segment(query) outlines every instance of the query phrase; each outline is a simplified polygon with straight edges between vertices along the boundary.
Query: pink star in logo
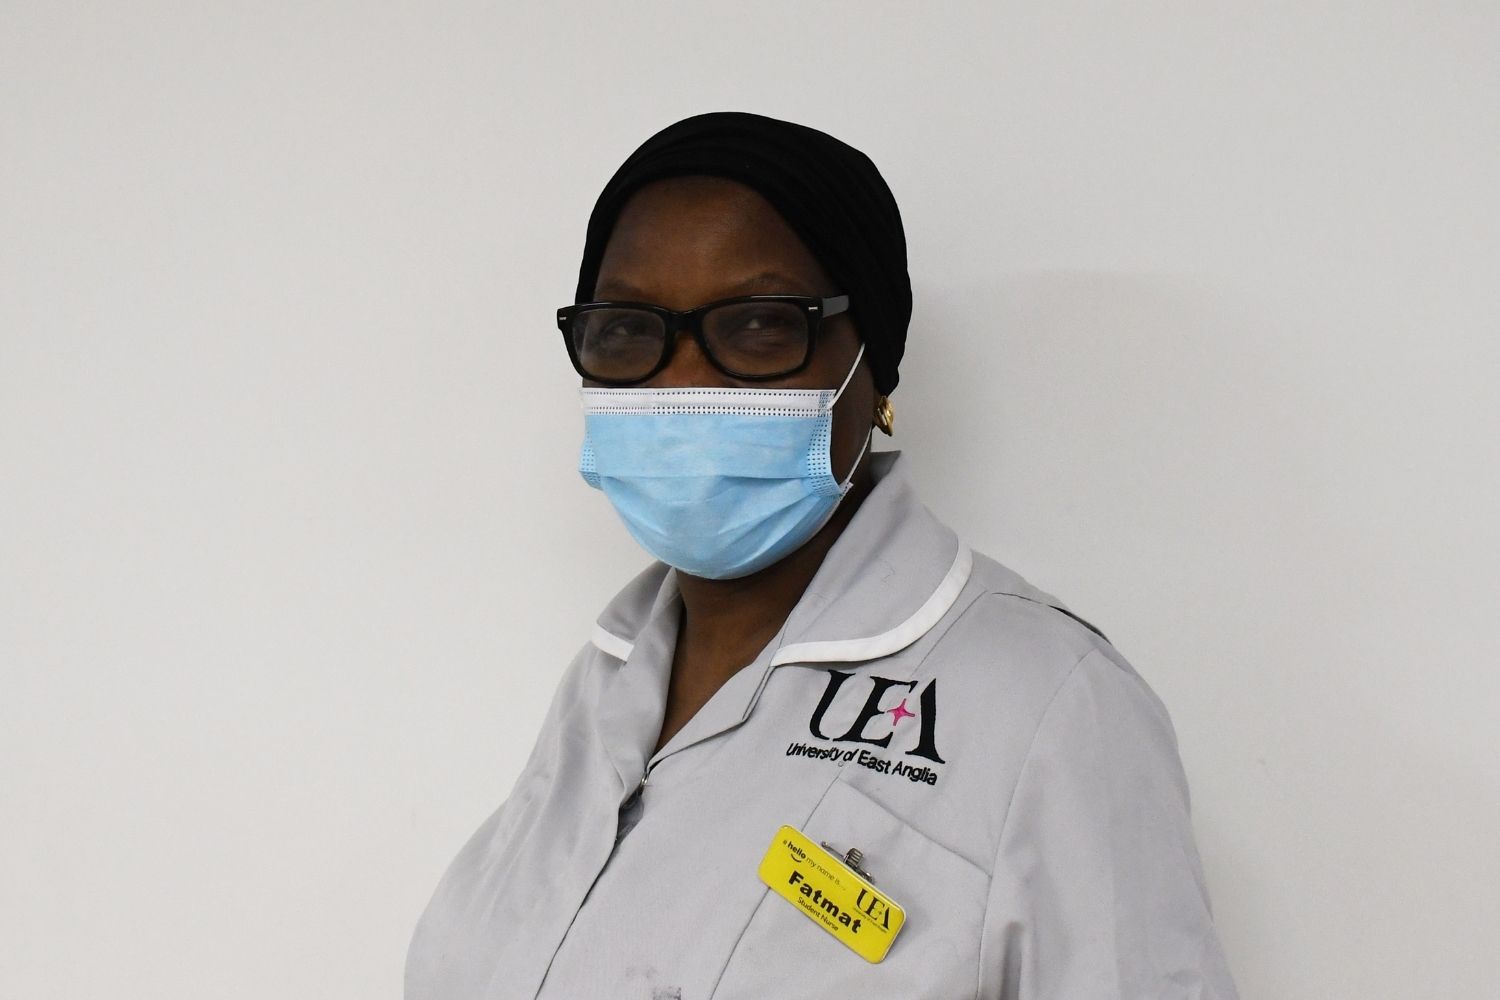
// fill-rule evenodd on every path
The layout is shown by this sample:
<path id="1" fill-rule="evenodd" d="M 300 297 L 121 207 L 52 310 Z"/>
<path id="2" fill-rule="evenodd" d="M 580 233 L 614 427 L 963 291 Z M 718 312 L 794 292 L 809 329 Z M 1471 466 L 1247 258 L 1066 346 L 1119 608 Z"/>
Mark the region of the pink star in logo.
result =
<path id="1" fill-rule="evenodd" d="M 901 702 L 894 708 L 886 711 L 893 716 L 893 726 L 899 723 L 903 718 L 912 717 L 916 717 L 916 713 L 909 712 L 906 707 L 906 699 L 903 698 Z"/>

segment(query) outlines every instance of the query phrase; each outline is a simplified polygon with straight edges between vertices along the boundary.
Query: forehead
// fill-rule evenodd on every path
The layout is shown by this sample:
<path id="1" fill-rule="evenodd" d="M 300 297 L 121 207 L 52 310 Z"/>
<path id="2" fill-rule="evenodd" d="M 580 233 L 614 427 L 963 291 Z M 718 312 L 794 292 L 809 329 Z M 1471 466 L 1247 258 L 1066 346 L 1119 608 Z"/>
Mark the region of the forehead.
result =
<path id="1" fill-rule="evenodd" d="M 641 297 L 674 308 L 687 308 L 718 298 L 741 294 L 782 293 L 825 295 L 836 293 L 824 268 L 771 203 L 757 191 L 739 182 L 717 177 L 689 176 L 652 182 L 633 194 L 618 215 L 601 260 L 595 295 L 601 298 Z"/>

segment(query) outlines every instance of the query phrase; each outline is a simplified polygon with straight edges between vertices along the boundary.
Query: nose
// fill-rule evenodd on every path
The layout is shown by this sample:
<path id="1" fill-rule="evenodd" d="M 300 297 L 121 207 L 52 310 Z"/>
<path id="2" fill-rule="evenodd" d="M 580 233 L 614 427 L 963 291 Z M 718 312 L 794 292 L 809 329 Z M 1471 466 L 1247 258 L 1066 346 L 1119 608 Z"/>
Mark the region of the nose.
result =
<path id="1" fill-rule="evenodd" d="M 652 378 L 646 385 L 657 388 L 733 387 L 736 383 L 713 366 L 694 337 L 686 331 L 680 331 L 677 335 L 672 354 L 666 367 Z"/>

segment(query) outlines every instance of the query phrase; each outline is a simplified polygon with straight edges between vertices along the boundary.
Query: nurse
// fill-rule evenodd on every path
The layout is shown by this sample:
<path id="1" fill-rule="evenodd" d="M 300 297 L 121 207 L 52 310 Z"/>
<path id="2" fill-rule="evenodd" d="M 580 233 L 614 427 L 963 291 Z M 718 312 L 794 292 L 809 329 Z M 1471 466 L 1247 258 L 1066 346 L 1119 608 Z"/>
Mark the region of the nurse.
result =
<path id="1" fill-rule="evenodd" d="M 998 563 L 972 552 L 919 502 L 895 452 L 871 453 L 873 432 L 887 432 L 912 301 L 899 211 L 880 174 L 866 156 L 822 132 L 760 116 L 718 112 L 680 121 L 647 140 L 604 187 L 589 223 L 575 303 L 557 312 L 564 345 L 583 385 L 582 479 L 607 495 L 625 527 L 655 560 L 608 605 L 566 673 L 514 792 L 458 853 L 419 922 L 407 957 L 406 1000 L 589 998 L 697 1000 L 762 997 L 1229 998 L 1236 994 L 1216 935 L 1189 820 L 1187 791 L 1170 722 L 1159 700 L 1100 633 Z"/>

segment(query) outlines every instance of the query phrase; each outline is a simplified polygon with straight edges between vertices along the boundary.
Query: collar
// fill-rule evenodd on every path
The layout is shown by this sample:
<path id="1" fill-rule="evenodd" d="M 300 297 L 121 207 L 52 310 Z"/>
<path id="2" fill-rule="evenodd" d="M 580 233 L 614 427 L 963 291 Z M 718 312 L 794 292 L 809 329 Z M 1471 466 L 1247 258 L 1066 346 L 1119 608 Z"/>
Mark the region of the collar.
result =
<path id="1" fill-rule="evenodd" d="M 890 655 L 918 641 L 950 610 L 970 577 L 973 563 L 971 551 L 921 504 L 903 473 L 900 451 L 871 454 L 874 487 L 831 549 L 785 624 L 769 666 L 791 663 L 862 662 Z M 657 562 L 631 581 L 608 605 L 598 619 L 591 642 L 603 652 L 622 661 L 628 658 L 643 627 L 677 595 L 675 571 Z"/>

